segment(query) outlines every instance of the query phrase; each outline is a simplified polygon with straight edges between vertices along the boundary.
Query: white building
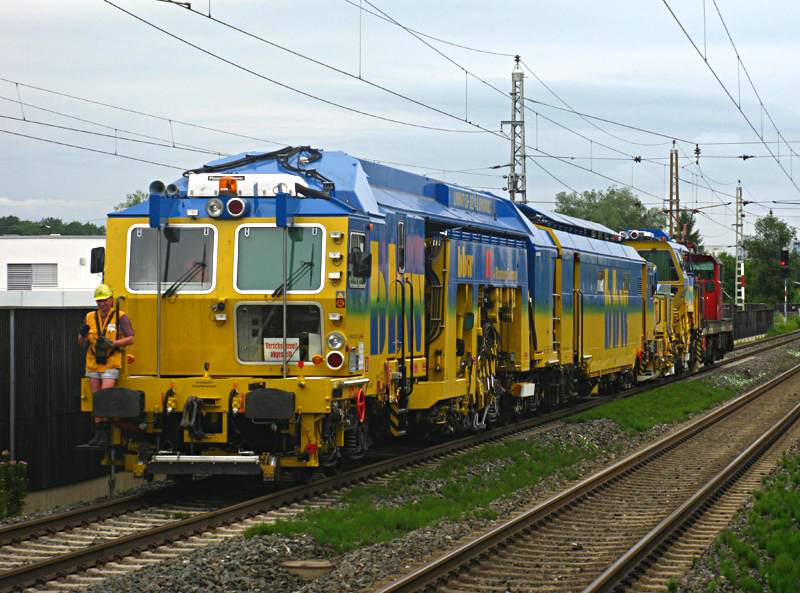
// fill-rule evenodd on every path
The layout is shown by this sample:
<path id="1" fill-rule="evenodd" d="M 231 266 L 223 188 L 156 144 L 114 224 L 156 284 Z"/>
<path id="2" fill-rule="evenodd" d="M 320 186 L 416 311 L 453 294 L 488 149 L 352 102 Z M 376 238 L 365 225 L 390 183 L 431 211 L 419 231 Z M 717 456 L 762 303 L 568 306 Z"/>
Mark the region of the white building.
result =
<path id="1" fill-rule="evenodd" d="M 105 246 L 105 236 L 64 236 L 58 235 L 24 236 L 6 235 L 0 237 L 0 308 L 30 308 L 95 307 L 94 290 L 102 281 L 101 275 L 90 273 L 91 253 L 93 248 Z"/>

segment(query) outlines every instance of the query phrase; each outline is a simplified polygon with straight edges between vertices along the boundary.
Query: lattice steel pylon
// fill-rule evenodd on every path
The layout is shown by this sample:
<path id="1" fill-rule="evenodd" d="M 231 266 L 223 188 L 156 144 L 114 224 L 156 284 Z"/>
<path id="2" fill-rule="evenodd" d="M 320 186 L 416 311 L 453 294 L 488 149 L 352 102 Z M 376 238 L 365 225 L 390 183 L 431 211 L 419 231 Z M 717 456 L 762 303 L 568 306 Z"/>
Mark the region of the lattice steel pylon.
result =
<path id="1" fill-rule="evenodd" d="M 736 190 L 736 219 L 733 226 L 736 234 L 736 267 L 735 290 L 735 305 L 738 310 L 744 310 L 745 306 L 744 258 L 743 239 L 744 215 L 743 210 L 742 189 L 739 181 Z"/>
<path id="2" fill-rule="evenodd" d="M 680 211 L 679 188 L 679 173 L 678 152 L 676 147 L 676 143 L 673 139 L 673 147 L 670 152 L 670 190 L 669 213 L 669 235 L 670 239 L 674 239 L 676 235 L 680 238 L 682 235 L 680 225 Z"/>
<path id="3" fill-rule="evenodd" d="M 508 183 L 509 198 L 514 202 L 518 201 L 527 204 L 526 185 L 526 159 L 524 113 L 524 76 L 520 64 L 520 56 L 515 56 L 516 63 L 512 75 L 512 88 L 511 92 L 512 104 L 511 120 L 500 123 L 510 125 L 511 152 L 510 169 Z"/>

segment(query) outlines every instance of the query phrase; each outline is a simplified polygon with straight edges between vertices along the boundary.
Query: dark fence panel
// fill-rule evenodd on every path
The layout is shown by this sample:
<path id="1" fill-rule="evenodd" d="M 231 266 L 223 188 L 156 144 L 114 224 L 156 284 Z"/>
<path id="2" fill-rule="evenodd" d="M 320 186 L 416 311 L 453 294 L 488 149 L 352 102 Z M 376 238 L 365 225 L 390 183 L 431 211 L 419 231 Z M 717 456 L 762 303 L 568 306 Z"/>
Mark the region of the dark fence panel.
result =
<path id="1" fill-rule="evenodd" d="M 774 326 L 774 310 L 771 305 L 759 304 L 747 304 L 744 311 L 734 311 L 734 340 L 737 340 L 760 335 L 767 333 Z M 723 316 L 727 318 L 731 316 L 731 305 L 724 305 Z"/>
<path id="2" fill-rule="evenodd" d="M 41 416 L 37 418 L 18 419 L 16 425 L 16 438 L 17 458 L 28 463 L 29 490 L 34 491 L 68 484 L 101 476 L 107 475 L 109 470 L 101 465 L 102 455 L 99 451 L 90 453 L 78 451 L 76 447 L 81 444 L 86 443 L 91 433 L 91 419 L 88 414 L 76 412 L 68 414 Z"/>
<path id="3" fill-rule="evenodd" d="M 71 309 L 24 309 L 15 311 L 15 341 L 17 400 L 17 419 L 67 414 L 80 411 L 80 383 L 85 371 L 85 350 L 77 343 L 77 333 L 86 311 Z"/>
<path id="4" fill-rule="evenodd" d="M 85 351 L 77 342 L 77 333 L 87 310 L 71 309 L 19 309 L 14 311 L 15 321 L 15 377 L 16 387 L 15 458 L 27 462 L 31 491 L 64 485 L 108 474 L 108 468 L 100 465 L 101 456 L 97 453 L 78 452 L 75 446 L 87 442 L 92 432 L 92 421 L 88 414 L 80 412 L 80 384 L 85 371 Z M 5 418 L 8 418 L 8 388 L 0 410 L 5 409 Z M 8 440 L 8 427 L 7 422 L 0 437 Z M 8 368 L 8 345 L 3 364 Z"/>
<path id="5" fill-rule="evenodd" d="M 10 310 L 0 310 L 0 450 L 8 450 L 10 447 L 9 435 L 10 424 L 9 420 L 10 410 Z"/>
<path id="6" fill-rule="evenodd" d="M 792 302 L 786 304 L 786 311 L 788 317 L 796 316 L 800 316 L 800 303 L 790 303 Z M 784 303 L 779 303 L 771 305 L 773 309 L 778 312 L 782 314 L 784 313 Z"/>

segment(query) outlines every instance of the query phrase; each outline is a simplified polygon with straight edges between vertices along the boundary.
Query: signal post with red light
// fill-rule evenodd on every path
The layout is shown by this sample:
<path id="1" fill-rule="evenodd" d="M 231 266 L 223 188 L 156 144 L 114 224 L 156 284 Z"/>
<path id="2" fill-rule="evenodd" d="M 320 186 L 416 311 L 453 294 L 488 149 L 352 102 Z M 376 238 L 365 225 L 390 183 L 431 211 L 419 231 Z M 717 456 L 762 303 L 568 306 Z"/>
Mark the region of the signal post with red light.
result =
<path id="1" fill-rule="evenodd" d="M 781 248 L 781 254 L 780 273 L 782 278 L 788 278 L 790 274 L 789 261 L 789 248 Z"/>

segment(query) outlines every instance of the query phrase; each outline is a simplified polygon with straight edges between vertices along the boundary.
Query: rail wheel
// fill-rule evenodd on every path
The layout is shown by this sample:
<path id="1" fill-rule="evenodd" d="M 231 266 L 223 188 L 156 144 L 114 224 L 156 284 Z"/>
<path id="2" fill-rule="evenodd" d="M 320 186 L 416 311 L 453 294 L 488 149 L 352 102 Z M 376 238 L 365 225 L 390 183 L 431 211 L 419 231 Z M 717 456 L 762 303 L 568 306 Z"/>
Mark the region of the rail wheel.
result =
<path id="1" fill-rule="evenodd" d="M 167 479 L 172 480 L 178 484 L 187 484 L 192 481 L 194 475 L 190 474 L 168 474 L 166 477 Z"/>
<path id="2" fill-rule="evenodd" d="M 291 468 L 291 475 L 294 482 L 299 485 L 306 485 L 312 482 L 315 467 L 301 467 L 297 468 Z"/>
<path id="3" fill-rule="evenodd" d="M 341 471 L 342 467 L 343 461 L 340 456 L 333 465 L 322 466 L 323 474 L 327 477 L 331 477 L 339 475 Z"/>

